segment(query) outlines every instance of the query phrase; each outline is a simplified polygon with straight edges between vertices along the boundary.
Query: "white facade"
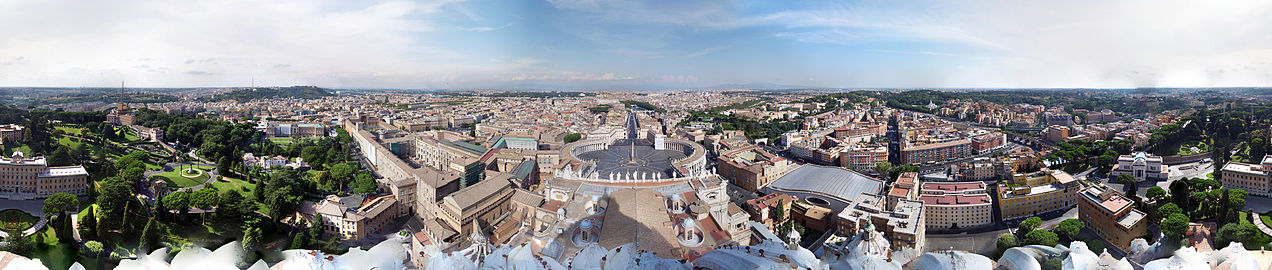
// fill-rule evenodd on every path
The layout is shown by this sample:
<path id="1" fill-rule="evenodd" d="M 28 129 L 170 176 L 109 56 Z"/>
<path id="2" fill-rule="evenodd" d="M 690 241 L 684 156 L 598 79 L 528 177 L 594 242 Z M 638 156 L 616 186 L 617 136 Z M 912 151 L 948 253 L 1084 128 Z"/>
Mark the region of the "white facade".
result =
<path id="1" fill-rule="evenodd" d="M 1130 174 L 1139 181 L 1152 180 L 1166 180 L 1169 174 L 1168 165 L 1163 165 L 1161 157 L 1157 156 L 1152 156 L 1144 152 L 1140 152 L 1132 155 L 1123 155 L 1119 157 L 1118 162 L 1110 173 L 1110 177 L 1116 177 L 1122 174 Z"/>

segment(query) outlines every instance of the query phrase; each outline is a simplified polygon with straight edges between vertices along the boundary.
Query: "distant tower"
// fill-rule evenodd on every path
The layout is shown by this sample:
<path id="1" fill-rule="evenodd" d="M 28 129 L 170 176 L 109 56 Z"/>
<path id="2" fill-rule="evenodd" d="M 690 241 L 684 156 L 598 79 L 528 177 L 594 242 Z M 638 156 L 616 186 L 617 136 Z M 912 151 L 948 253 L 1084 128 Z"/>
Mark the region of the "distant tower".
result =
<path id="1" fill-rule="evenodd" d="M 119 100 L 117 104 L 117 111 L 120 113 L 125 113 L 128 108 L 128 106 L 123 102 L 124 100 L 125 86 L 124 81 L 121 81 L 121 87 L 119 91 Z"/>

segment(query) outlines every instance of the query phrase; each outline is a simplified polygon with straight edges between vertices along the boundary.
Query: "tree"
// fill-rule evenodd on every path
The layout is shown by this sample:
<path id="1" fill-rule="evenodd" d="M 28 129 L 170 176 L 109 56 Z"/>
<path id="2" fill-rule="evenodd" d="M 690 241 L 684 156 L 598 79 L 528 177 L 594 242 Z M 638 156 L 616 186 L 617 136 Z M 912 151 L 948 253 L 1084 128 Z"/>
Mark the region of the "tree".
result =
<path id="1" fill-rule="evenodd" d="M 1063 262 L 1064 261 L 1059 258 L 1050 258 L 1046 260 L 1046 261 L 1042 266 L 1042 270 L 1061 270 L 1063 266 Z"/>
<path id="2" fill-rule="evenodd" d="M 1012 234 L 1003 234 L 998 237 L 996 244 L 997 249 L 996 254 L 999 256 L 1008 249 L 1018 246 L 1019 242 L 1016 236 Z"/>
<path id="3" fill-rule="evenodd" d="M 6 244 L 4 247 L 9 252 L 24 256 L 31 256 L 36 244 L 31 239 L 26 236 L 19 230 L 7 230 L 8 236 L 5 240 Z"/>
<path id="4" fill-rule="evenodd" d="M 370 174 L 364 173 L 359 173 L 355 178 L 354 192 L 364 194 L 374 192 L 378 187 L 378 185 Z"/>
<path id="5" fill-rule="evenodd" d="M 1104 242 L 1098 239 L 1089 239 L 1084 241 L 1086 244 L 1089 250 L 1097 254 L 1100 254 L 1104 252 L 1105 247 Z"/>
<path id="6" fill-rule="evenodd" d="M 1232 242 L 1238 242 L 1242 243 L 1243 247 L 1247 247 L 1252 248 L 1259 245 L 1257 243 L 1265 243 L 1267 240 L 1265 235 L 1259 231 L 1256 225 L 1249 223 L 1229 223 L 1224 225 L 1219 229 L 1215 241 L 1215 248 L 1224 248 Z"/>
<path id="7" fill-rule="evenodd" d="M 572 133 L 565 135 L 563 139 L 563 142 L 567 144 L 570 143 L 580 140 L 582 138 L 582 134 L 578 133 Z"/>
<path id="8" fill-rule="evenodd" d="M 307 223 L 309 227 L 308 228 L 308 236 L 314 239 L 319 239 L 323 237 L 324 231 L 323 226 L 319 217 L 315 217 Z"/>
<path id="9" fill-rule="evenodd" d="M 217 210 L 214 217 L 223 224 L 232 224 L 237 221 L 245 215 L 251 213 L 252 211 L 251 207 L 255 206 L 254 204 L 245 200 L 239 192 L 232 190 L 228 190 L 221 195 L 218 205 L 216 206 Z"/>
<path id="10" fill-rule="evenodd" d="M 1085 223 L 1081 220 L 1074 218 L 1061 221 L 1053 231 L 1057 234 L 1064 237 L 1066 240 L 1071 241 L 1076 240 L 1076 237 L 1081 231 L 1085 226 Z"/>
<path id="11" fill-rule="evenodd" d="M 349 182 L 351 176 L 353 176 L 354 171 L 355 167 L 347 163 L 341 163 L 329 167 L 329 171 L 331 179 L 337 183 L 340 190 L 344 190 L 345 183 Z"/>
<path id="12" fill-rule="evenodd" d="M 97 198 L 98 214 L 101 218 L 98 222 L 98 233 L 100 234 L 115 230 L 122 229 L 123 219 L 129 202 L 135 200 L 132 190 L 132 185 L 124 180 L 117 177 L 112 177 L 104 181 L 99 189 L 100 191 Z"/>
<path id="13" fill-rule="evenodd" d="M 1136 192 L 1136 184 L 1137 180 L 1132 175 L 1128 174 L 1119 174 L 1117 178 L 1118 183 L 1122 184 L 1124 193 L 1130 196 L 1134 195 Z"/>
<path id="14" fill-rule="evenodd" d="M 1158 212 L 1160 216 L 1165 217 L 1169 217 L 1173 214 L 1182 214 L 1183 210 L 1178 206 L 1174 203 L 1167 203 L 1158 208 Z"/>
<path id="15" fill-rule="evenodd" d="M 1156 202 L 1160 204 L 1164 198 L 1165 200 L 1167 194 L 1165 190 L 1159 186 L 1151 186 L 1146 192 L 1146 196 L 1147 198 Z"/>
<path id="16" fill-rule="evenodd" d="M 1020 223 L 1018 227 L 1019 232 L 1017 233 L 1020 234 L 1025 235 L 1034 230 L 1043 223 L 1040 217 L 1029 217 Z"/>
<path id="17" fill-rule="evenodd" d="M 341 235 L 334 235 L 329 238 L 327 242 L 322 246 L 322 252 L 335 254 L 336 253 L 340 253 L 340 249 L 341 249 L 339 245 L 341 240 Z"/>
<path id="18" fill-rule="evenodd" d="M 49 219 L 50 225 L 58 235 L 60 240 L 69 240 L 70 231 L 66 229 L 71 227 L 71 219 L 67 217 L 66 212 L 73 211 L 78 204 L 78 200 L 76 196 L 65 193 L 57 193 L 45 199 L 42 210 Z"/>
<path id="19" fill-rule="evenodd" d="M 293 214 L 301 201 L 300 197 L 292 194 L 292 190 L 290 186 L 286 186 L 271 193 L 270 197 L 266 201 L 265 203 L 269 210 L 271 216 L 275 222 L 280 222 L 285 217 Z"/>
<path id="20" fill-rule="evenodd" d="M 79 229 L 81 238 L 86 239 L 94 238 L 97 234 L 97 225 L 94 206 L 89 208 L 89 209 L 79 216 Z"/>
<path id="21" fill-rule="evenodd" d="M 1188 228 L 1190 220 L 1186 215 L 1179 213 L 1171 213 L 1160 225 L 1163 234 L 1173 237 L 1173 239 L 1181 239 Z"/>
<path id="22" fill-rule="evenodd" d="M 217 172 L 220 176 L 225 177 L 230 176 L 231 172 L 231 167 L 233 164 L 229 156 L 222 156 L 217 163 Z"/>
<path id="23" fill-rule="evenodd" d="M 1224 212 L 1225 220 L 1232 222 L 1236 222 L 1239 217 L 1240 211 L 1244 209 L 1246 205 L 1246 198 L 1248 194 L 1245 190 L 1237 189 L 1223 189 L 1225 190 L 1224 194 L 1226 195 L 1223 201 L 1224 207 Z"/>
<path id="24" fill-rule="evenodd" d="M 168 208 L 177 210 L 181 218 L 183 217 L 188 213 L 190 205 L 190 193 L 186 191 L 177 191 L 169 194 L 162 199 L 164 205 Z"/>
<path id="25" fill-rule="evenodd" d="M 85 243 L 85 247 L 89 250 L 93 258 L 100 258 L 102 253 L 104 249 L 104 244 L 100 242 L 96 241 L 89 241 Z"/>
<path id="26" fill-rule="evenodd" d="M 190 206 L 192 207 L 206 210 L 218 206 L 220 201 L 220 196 L 216 189 L 208 188 L 203 188 L 190 195 Z M 200 215 L 203 222 L 207 222 L 206 217 L 207 211 L 203 211 Z"/>
<path id="27" fill-rule="evenodd" d="M 291 233 L 292 240 L 289 245 L 287 249 L 302 249 L 306 245 L 306 241 L 305 241 L 307 237 L 304 232 L 299 233 Z"/>
<path id="28" fill-rule="evenodd" d="M 1181 180 L 1172 181 L 1169 185 L 1170 197 L 1173 203 L 1181 207 L 1186 207 L 1190 206 L 1189 201 L 1191 198 L 1191 194 L 1192 192 L 1189 185 L 1185 179 L 1179 179 Z"/>
<path id="29" fill-rule="evenodd" d="M 333 193 L 339 191 L 339 187 L 332 179 L 328 171 L 315 171 L 313 175 L 313 181 L 321 185 L 324 190 L 329 191 Z"/>
<path id="30" fill-rule="evenodd" d="M 159 242 L 159 237 L 156 226 L 158 226 L 154 219 L 148 219 L 139 239 L 139 247 L 143 252 L 148 251 L 154 250 L 156 246 Z"/>
<path id="31" fill-rule="evenodd" d="M 891 180 L 891 175 L 890 175 L 893 165 L 889 162 L 880 162 L 876 164 L 875 170 L 880 176 L 886 182 Z"/>
<path id="32" fill-rule="evenodd" d="M 1025 235 L 1025 245 L 1035 245 L 1054 246 L 1058 244 L 1058 237 L 1056 234 L 1046 230 L 1033 230 Z"/>
<path id="33" fill-rule="evenodd" d="M 261 229 L 256 227 L 244 229 L 243 235 L 243 239 L 241 243 L 244 251 L 251 252 L 259 248 L 261 243 L 262 233 Z"/>

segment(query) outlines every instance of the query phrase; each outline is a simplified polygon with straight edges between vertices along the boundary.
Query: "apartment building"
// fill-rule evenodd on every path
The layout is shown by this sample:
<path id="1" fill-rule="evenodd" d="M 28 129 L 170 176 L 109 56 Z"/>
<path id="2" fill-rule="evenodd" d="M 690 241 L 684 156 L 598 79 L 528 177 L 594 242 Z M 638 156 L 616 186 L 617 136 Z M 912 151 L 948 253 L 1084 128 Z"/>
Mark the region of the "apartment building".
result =
<path id="1" fill-rule="evenodd" d="M 879 146 L 869 146 L 846 148 L 841 151 L 839 155 L 839 166 L 849 168 L 854 170 L 866 172 L 872 171 L 878 163 L 887 161 L 888 158 L 887 145 L 881 145 Z"/>
<path id="2" fill-rule="evenodd" d="M 1248 194 L 1267 197 L 1272 195 L 1272 155 L 1266 155 L 1259 164 L 1252 164 L 1233 162 L 1224 165 L 1221 171 L 1221 177 L 1220 182 L 1224 188 L 1239 189 L 1245 190 Z"/>
<path id="3" fill-rule="evenodd" d="M 930 162 L 941 162 L 966 157 L 972 155 L 971 139 L 957 139 L 948 141 L 931 143 L 919 145 L 909 145 L 901 150 L 900 157 L 901 163 L 906 164 L 920 164 Z"/>
<path id="4" fill-rule="evenodd" d="M 926 225 L 928 229 L 944 230 L 973 228 L 993 224 L 993 213 L 992 200 L 984 182 L 927 182 L 922 184 L 918 200 L 923 201 L 927 216 Z"/>
<path id="5" fill-rule="evenodd" d="M 1090 187 L 1080 193 L 1082 198 L 1079 208 L 1079 216 L 1091 229 L 1108 242 L 1118 246 L 1122 250 L 1127 250 L 1130 246 L 1132 240 L 1143 236 L 1147 234 L 1146 214 L 1134 208 L 1132 201 L 1114 190 L 1103 187 Z"/>
<path id="6" fill-rule="evenodd" d="M 746 190 L 754 192 L 766 186 L 771 182 L 783 176 L 790 168 L 791 162 L 782 157 L 771 154 L 757 146 L 750 146 L 722 153 L 717 159 L 718 174 L 722 177 L 731 181 Z"/>
<path id="7" fill-rule="evenodd" d="M 397 210 L 397 200 L 391 195 L 383 196 L 365 200 L 360 196 L 351 196 L 341 197 L 330 195 L 318 202 L 302 202 L 296 217 L 304 220 L 299 222 L 313 222 L 316 218 L 327 233 L 339 235 L 345 239 L 360 240 L 369 234 L 377 231 L 384 225 L 393 219 L 404 215 L 404 212 Z"/>
<path id="8" fill-rule="evenodd" d="M 0 125 L 0 144 L 3 144 L 3 142 L 20 142 L 24 140 L 24 135 L 25 129 L 23 126 L 15 124 L 8 124 L 6 125 Z"/>
<path id="9" fill-rule="evenodd" d="M 1057 170 L 1049 172 L 1040 172 L 1029 174 L 1018 174 L 1006 184 L 999 187 L 998 193 L 1000 214 L 1004 220 L 1017 220 L 1044 213 L 1073 207 L 1077 202 L 1077 193 L 1081 187 L 1080 183 L 1070 175 L 1062 171 Z"/>
<path id="10" fill-rule="evenodd" d="M 57 193 L 66 193 L 81 196 L 86 195 L 89 187 L 87 171 L 81 166 L 48 167 L 45 157 L 26 158 L 24 153 L 17 151 L 9 158 L 0 158 L 0 198 L 15 200 L 42 199 Z"/>
<path id="11" fill-rule="evenodd" d="M 839 231 L 847 235 L 853 235 L 862 231 L 868 223 L 890 240 L 892 248 L 903 247 L 922 250 L 926 234 L 924 202 L 914 200 L 900 200 L 895 207 L 890 208 L 885 204 L 886 200 L 883 196 L 865 193 L 861 193 L 851 204 L 836 215 L 835 222 Z"/>

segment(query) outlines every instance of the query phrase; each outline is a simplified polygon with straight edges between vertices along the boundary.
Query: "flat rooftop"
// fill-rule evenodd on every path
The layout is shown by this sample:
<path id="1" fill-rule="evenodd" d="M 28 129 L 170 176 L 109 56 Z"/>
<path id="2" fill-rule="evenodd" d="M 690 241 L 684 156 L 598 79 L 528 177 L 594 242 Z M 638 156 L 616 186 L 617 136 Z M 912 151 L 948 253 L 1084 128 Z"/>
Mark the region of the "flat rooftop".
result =
<path id="1" fill-rule="evenodd" d="M 989 195 L 985 194 L 972 195 L 956 194 L 946 194 L 942 195 L 921 195 L 918 199 L 924 202 L 925 205 L 971 205 L 990 204 L 992 200 Z"/>
<path id="2" fill-rule="evenodd" d="M 958 192 L 972 190 L 984 190 L 987 186 L 981 182 L 942 183 L 936 182 L 928 182 L 922 184 L 922 191 L 933 191 L 954 192 Z"/>

